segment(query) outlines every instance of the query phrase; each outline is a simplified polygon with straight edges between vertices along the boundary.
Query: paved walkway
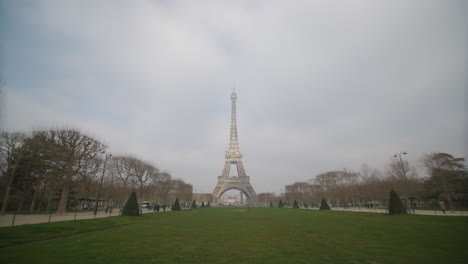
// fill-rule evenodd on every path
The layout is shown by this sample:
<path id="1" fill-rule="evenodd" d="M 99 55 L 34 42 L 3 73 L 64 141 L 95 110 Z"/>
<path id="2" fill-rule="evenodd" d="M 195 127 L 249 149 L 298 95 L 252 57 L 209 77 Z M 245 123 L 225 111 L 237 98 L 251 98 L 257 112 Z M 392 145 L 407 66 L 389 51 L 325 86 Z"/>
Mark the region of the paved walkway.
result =
<path id="1" fill-rule="evenodd" d="M 408 212 L 412 214 L 425 215 L 429 215 L 448 216 L 468 216 L 468 211 L 451 211 L 447 210 L 445 214 L 440 210 L 415 210 L 415 212 Z M 388 213 L 388 212 L 387 208 L 381 208 L 371 209 L 362 207 L 360 208 L 356 207 L 348 208 L 339 207 L 335 207 L 331 209 L 333 210 L 342 211 L 361 212 L 382 213 Z"/>
<path id="2" fill-rule="evenodd" d="M 0 227 L 7 226 L 12 226 L 13 220 L 14 217 L 14 226 L 28 224 L 45 223 L 49 222 L 49 216 L 50 218 L 50 222 L 55 222 L 64 221 L 75 220 L 75 212 L 70 212 L 64 215 L 60 215 L 52 214 L 53 215 L 45 214 L 35 214 L 25 215 L 19 214 L 15 216 L 12 214 L 7 214 L 4 216 L 0 216 Z M 98 212 L 95 217 L 93 211 L 87 212 L 80 212 L 76 214 L 76 220 L 99 218 L 113 216 L 117 216 L 119 211 L 118 209 L 114 209 L 112 214 L 107 213 L 103 212 Z M 153 210 L 143 209 L 143 213 L 153 213 Z"/>
<path id="3" fill-rule="evenodd" d="M 45 223 L 49 222 L 49 216 L 50 218 L 50 222 L 54 222 L 74 220 L 75 218 L 75 213 L 71 212 L 64 215 L 46 214 L 16 215 L 8 214 L 4 216 L 0 216 L 0 227 L 7 226 L 12 226 L 13 219 L 14 217 L 14 226 L 28 224 Z M 468 211 L 446 211 L 446 214 L 444 214 L 439 210 L 436 211 L 432 210 L 416 210 L 413 214 L 424 215 L 451 216 L 468 216 Z M 118 215 L 118 210 L 114 210 L 112 214 L 107 213 L 100 211 L 95 217 L 93 212 L 80 212 L 76 214 L 76 220 L 87 219 L 100 218 Z M 351 208 L 334 207 L 332 210 L 341 211 L 360 212 L 383 213 L 387 213 L 387 208 L 381 208 L 371 209 L 362 207 L 360 208 L 357 207 Z M 151 213 L 154 211 L 146 209 L 143 209 L 143 213 Z M 318 210 L 315 208 L 311 210 Z"/>

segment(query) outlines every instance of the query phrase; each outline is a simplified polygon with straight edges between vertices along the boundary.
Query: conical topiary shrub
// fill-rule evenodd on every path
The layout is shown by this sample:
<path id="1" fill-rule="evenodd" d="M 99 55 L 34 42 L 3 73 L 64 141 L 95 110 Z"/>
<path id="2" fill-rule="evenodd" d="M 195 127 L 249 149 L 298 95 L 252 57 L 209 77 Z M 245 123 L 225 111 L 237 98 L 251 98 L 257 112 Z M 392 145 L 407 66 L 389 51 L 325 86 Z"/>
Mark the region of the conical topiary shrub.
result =
<path id="1" fill-rule="evenodd" d="M 270 203 L 270 207 L 273 207 L 273 204 L 271 200 Z"/>
<path id="2" fill-rule="evenodd" d="M 284 206 L 281 200 L 280 199 L 278 206 L 280 208 L 284 207 Z"/>
<path id="3" fill-rule="evenodd" d="M 197 207 L 195 200 L 194 199 L 191 205 L 191 208 L 194 209 L 198 208 Z"/>
<path id="4" fill-rule="evenodd" d="M 321 210 L 330 210 L 330 208 L 326 200 L 323 198 L 321 202 L 320 209 Z"/>
<path id="5" fill-rule="evenodd" d="M 205 208 L 206 207 L 204 201 L 202 201 L 201 208 Z"/>
<path id="6" fill-rule="evenodd" d="M 294 199 L 293 208 L 300 208 L 298 202 L 295 200 Z"/>
<path id="7" fill-rule="evenodd" d="M 210 207 L 210 203 L 209 200 L 206 206 L 206 207 Z"/>
<path id="8" fill-rule="evenodd" d="M 124 207 L 123 206 L 122 215 L 127 216 L 136 216 L 140 215 L 140 212 L 137 199 L 136 194 L 135 192 L 132 192 Z"/>
<path id="9" fill-rule="evenodd" d="M 389 214 L 406 214 L 407 212 L 405 207 L 402 202 L 400 198 L 394 190 L 391 190 L 389 196 L 389 205 L 388 210 Z"/>
<path id="10" fill-rule="evenodd" d="M 174 211 L 180 211 L 181 209 L 178 198 L 177 197 L 173 205 L 172 206 L 171 210 Z"/>

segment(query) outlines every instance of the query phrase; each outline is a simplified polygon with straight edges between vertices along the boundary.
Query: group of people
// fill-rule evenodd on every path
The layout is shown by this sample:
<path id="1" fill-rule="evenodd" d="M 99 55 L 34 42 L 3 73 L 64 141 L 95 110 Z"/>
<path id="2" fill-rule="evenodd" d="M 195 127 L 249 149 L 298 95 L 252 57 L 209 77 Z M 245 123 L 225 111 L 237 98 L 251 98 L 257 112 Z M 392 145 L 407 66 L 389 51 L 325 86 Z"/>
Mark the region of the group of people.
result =
<path id="1" fill-rule="evenodd" d="M 168 206 L 166 205 L 162 205 L 160 206 L 159 204 L 155 204 L 153 207 L 153 211 L 155 212 L 159 212 L 162 207 L 162 209 L 164 213 L 165 211 Z"/>

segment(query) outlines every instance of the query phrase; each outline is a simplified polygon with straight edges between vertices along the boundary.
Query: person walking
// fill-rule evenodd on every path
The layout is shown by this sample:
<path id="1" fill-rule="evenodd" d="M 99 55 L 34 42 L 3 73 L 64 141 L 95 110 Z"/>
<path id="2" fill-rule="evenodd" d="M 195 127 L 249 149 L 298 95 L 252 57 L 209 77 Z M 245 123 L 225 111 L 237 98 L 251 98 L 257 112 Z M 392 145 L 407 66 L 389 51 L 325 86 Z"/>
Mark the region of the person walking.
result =
<path id="1" fill-rule="evenodd" d="M 439 201 L 439 206 L 443 213 L 445 214 L 446 207 L 444 202 L 443 201 Z"/>

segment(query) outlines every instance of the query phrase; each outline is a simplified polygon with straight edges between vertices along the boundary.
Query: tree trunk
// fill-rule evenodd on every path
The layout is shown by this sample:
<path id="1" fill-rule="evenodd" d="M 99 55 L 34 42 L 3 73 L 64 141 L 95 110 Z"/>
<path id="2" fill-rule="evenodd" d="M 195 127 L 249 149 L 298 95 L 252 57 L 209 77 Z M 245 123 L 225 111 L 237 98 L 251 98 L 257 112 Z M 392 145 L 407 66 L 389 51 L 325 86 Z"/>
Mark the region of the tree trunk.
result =
<path id="1" fill-rule="evenodd" d="M 142 201 L 142 193 L 143 185 L 140 185 L 139 201 L 140 204 Z"/>
<path id="2" fill-rule="evenodd" d="M 448 200 L 450 209 L 453 213 L 454 209 L 454 208 L 452 204 L 451 198 L 451 194 L 449 192 L 447 196 Z"/>
<path id="3" fill-rule="evenodd" d="M 73 178 L 73 172 L 72 163 L 68 162 L 67 168 L 62 187 L 62 190 L 60 200 L 58 204 L 56 214 L 58 215 L 62 215 L 66 213 L 66 208 L 67 208 L 69 192 L 73 181 L 72 176 Z"/>
<path id="4" fill-rule="evenodd" d="M 49 212 L 51 205 L 52 201 L 52 197 L 49 197 L 46 209 L 46 212 Z"/>
<path id="5" fill-rule="evenodd" d="M 43 200 L 47 185 L 47 181 L 45 182 L 40 195 L 39 202 L 38 211 L 42 211 L 41 210 L 43 204 Z"/>
<path id="6" fill-rule="evenodd" d="M 34 192 L 30 208 L 30 212 L 33 212 L 35 207 L 35 203 L 37 195 L 38 189 L 40 187 L 36 186 L 34 189 Z"/>
<path id="7" fill-rule="evenodd" d="M 24 203 L 25 198 L 23 194 L 18 208 L 17 211 L 22 211 L 22 210 Z"/>
<path id="8" fill-rule="evenodd" d="M 15 172 L 19 159 L 17 159 L 14 166 L 11 174 L 10 177 L 5 194 L 2 206 L 0 215 L 5 215 L 6 210 L 10 193 L 11 187 L 12 186 L 15 175 Z"/>
<path id="9" fill-rule="evenodd" d="M 0 215 L 5 215 L 6 210 L 8 202 L 8 200 L 11 188 L 13 181 L 13 177 L 10 177 L 10 179 L 8 183 L 4 198 L 2 206 Z"/>
<path id="10" fill-rule="evenodd" d="M 120 209 L 124 209 L 123 208 L 128 198 L 127 195 L 127 182 L 124 182 L 123 189 L 122 191 L 123 195 L 122 194 L 119 203 L 120 201 Z"/>
<path id="11" fill-rule="evenodd" d="M 61 215 L 65 214 L 68 201 L 70 186 L 68 183 L 64 183 L 62 190 L 60 199 L 56 213 L 57 215 Z"/>

